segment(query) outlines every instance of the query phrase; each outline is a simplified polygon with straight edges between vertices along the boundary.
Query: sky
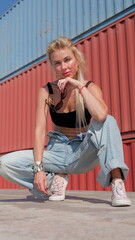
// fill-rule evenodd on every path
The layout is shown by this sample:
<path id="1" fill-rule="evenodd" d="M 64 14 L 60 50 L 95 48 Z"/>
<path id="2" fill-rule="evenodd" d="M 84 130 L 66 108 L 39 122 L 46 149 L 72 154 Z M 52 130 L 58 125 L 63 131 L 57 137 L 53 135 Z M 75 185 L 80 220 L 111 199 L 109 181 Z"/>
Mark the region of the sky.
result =
<path id="1" fill-rule="evenodd" d="M 18 0 L 0 0 L 0 16 L 4 14 L 7 10 L 13 6 Z"/>

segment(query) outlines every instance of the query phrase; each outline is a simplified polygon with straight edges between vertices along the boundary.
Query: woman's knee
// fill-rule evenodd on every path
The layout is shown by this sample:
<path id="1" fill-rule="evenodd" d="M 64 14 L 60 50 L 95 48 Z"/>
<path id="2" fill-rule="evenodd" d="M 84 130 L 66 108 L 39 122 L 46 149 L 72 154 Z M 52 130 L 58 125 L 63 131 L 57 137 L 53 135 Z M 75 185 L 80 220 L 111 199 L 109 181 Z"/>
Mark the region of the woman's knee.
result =
<path id="1" fill-rule="evenodd" d="M 2 155 L 4 156 L 0 157 L 0 176 L 4 177 L 8 176 L 8 169 L 10 165 L 11 160 L 9 154 L 5 154 L 7 155 Z"/>
<path id="2" fill-rule="evenodd" d="M 116 132 L 116 133 L 120 131 L 119 128 L 118 123 L 117 125 L 117 121 L 113 116 L 109 115 L 108 114 L 106 121 L 106 125 L 110 126 L 109 127 L 110 130 L 111 128 L 112 132 Z"/>
<path id="3" fill-rule="evenodd" d="M 107 115 L 107 117 L 105 121 L 110 122 L 112 125 L 112 123 L 117 124 L 117 122 L 115 118 L 111 115 Z"/>
<path id="4" fill-rule="evenodd" d="M 1 157 L 0 158 L 0 175 L 4 177 L 9 175 L 9 172 L 13 171 L 11 170 L 13 169 L 18 165 L 20 160 L 22 156 L 20 155 L 22 155 L 21 152 L 23 151 L 16 151 L 14 152 L 13 152 L 6 154 Z"/>

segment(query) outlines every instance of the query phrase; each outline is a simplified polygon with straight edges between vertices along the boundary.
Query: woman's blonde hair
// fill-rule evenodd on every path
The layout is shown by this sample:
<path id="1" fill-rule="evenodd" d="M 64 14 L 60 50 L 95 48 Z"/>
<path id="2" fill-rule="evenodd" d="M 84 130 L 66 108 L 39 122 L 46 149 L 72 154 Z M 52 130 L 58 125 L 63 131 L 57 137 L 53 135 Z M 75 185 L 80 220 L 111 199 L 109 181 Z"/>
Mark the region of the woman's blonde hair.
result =
<path id="1" fill-rule="evenodd" d="M 83 83 L 84 81 L 84 75 L 86 72 L 86 65 L 83 54 L 82 53 L 77 47 L 75 47 L 72 41 L 66 37 L 61 37 L 56 40 L 52 41 L 49 45 L 47 49 L 47 55 L 51 63 L 51 54 L 56 50 L 64 49 L 65 48 L 69 48 L 73 53 L 78 62 L 78 71 L 76 77 L 77 80 Z M 81 131 L 81 125 L 85 126 L 86 124 L 85 116 L 84 111 L 84 102 L 82 97 L 80 93 L 79 95 L 79 90 L 77 89 L 75 89 L 76 99 L 76 118 L 77 120 L 76 125 Z"/>

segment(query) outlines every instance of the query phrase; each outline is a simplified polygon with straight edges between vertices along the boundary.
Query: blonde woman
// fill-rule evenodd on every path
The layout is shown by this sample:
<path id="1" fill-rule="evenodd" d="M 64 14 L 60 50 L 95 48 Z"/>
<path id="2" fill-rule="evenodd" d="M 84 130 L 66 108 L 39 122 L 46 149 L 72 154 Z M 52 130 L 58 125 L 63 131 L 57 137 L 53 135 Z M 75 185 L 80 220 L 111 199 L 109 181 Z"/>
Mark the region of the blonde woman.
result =
<path id="1" fill-rule="evenodd" d="M 82 54 L 67 37 L 61 37 L 50 43 L 47 50 L 48 57 L 52 67 L 56 75 L 57 80 L 48 83 L 39 90 L 37 103 L 35 134 L 34 155 L 32 150 L 20 151 L 5 155 L 1 159 L 1 175 L 11 181 L 29 188 L 34 195 L 38 196 L 40 192 L 43 194 L 48 194 L 48 187 L 51 192 L 49 200 L 54 201 L 65 200 L 65 192 L 68 181 L 68 174 L 78 174 L 87 172 L 95 168 L 99 163 L 101 168 L 98 176 L 98 180 L 104 188 L 112 184 L 112 206 L 131 206 L 131 201 L 127 197 L 123 180 L 127 178 L 128 168 L 124 162 L 122 145 L 120 133 L 115 119 L 107 113 L 108 111 L 106 103 L 104 101 L 101 89 L 93 82 L 84 79 L 85 69 L 85 62 Z M 49 112 L 54 126 L 54 131 L 46 132 L 46 124 Z M 50 139 L 46 150 L 44 150 L 44 140 L 46 133 Z"/>

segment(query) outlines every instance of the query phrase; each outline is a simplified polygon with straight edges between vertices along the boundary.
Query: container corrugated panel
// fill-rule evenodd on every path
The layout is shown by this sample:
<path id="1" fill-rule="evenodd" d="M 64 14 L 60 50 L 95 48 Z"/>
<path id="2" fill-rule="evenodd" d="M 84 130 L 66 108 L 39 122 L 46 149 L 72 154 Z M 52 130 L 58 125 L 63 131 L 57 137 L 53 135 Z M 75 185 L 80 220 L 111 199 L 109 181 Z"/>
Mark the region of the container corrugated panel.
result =
<path id="1" fill-rule="evenodd" d="M 20 70 L 28 64 L 33 64 L 33 61 L 39 58 L 44 56 L 46 52 L 46 47 L 49 42 L 61 35 L 65 35 L 70 38 L 74 38 L 80 34 L 84 32 L 117 15 L 127 9 L 127 14 L 131 11 L 133 11 L 132 7 L 134 6 L 135 0 L 92 0 L 65 0 L 20 0 L 0 18 L 0 79 L 5 79 L 5 77 L 14 72 Z M 114 21 L 118 18 L 111 20 Z"/>
<path id="2" fill-rule="evenodd" d="M 76 46 L 81 49 L 85 56 L 88 68 L 88 79 L 93 80 L 102 88 L 105 100 L 109 107 L 109 113 L 113 115 L 116 118 L 121 131 L 123 140 L 125 142 L 127 138 L 133 147 L 135 143 L 130 139 L 135 139 L 135 111 L 134 107 L 135 97 L 134 93 L 135 85 L 134 77 L 135 75 L 135 47 L 134 43 L 135 35 L 134 28 L 135 30 L 135 13 L 134 13 L 112 25 L 107 27 L 100 31 L 77 43 Z M 36 101 L 36 95 L 40 86 L 53 79 L 50 72 L 46 60 L 39 63 L 8 80 L 0 84 L 0 111 L 1 115 L 0 122 L 0 154 L 20 149 L 26 149 L 33 147 L 34 121 Z M 91 179 L 90 186 L 94 189 L 103 189 L 96 181 L 96 177 L 98 170 L 97 169 L 92 172 L 80 176 L 72 175 L 69 186 L 73 189 L 81 188 L 88 185 L 85 179 Z M 127 164 L 131 166 L 130 177 L 128 178 L 134 182 L 134 176 L 135 170 L 134 168 L 133 157 L 135 157 L 134 148 L 127 143 L 125 146 L 125 152 Z M 48 122 L 48 130 L 52 128 L 50 120 Z"/>
<path id="3" fill-rule="evenodd" d="M 77 47 L 81 48 L 85 55 L 87 63 L 88 69 L 88 79 L 92 80 L 101 86 L 103 91 L 105 100 L 109 108 L 109 112 L 116 117 L 119 126 L 121 131 L 130 135 L 131 130 L 132 132 L 132 137 L 135 137 L 135 106 L 134 108 L 135 96 L 134 91 L 135 87 L 135 83 L 134 79 L 135 73 L 135 46 L 134 42 L 135 36 L 135 13 L 118 22 L 98 32 L 83 40 L 76 44 Z"/>
<path id="4" fill-rule="evenodd" d="M 35 116 L 36 98 L 37 92 L 42 84 L 43 85 L 46 79 L 51 80 L 51 76 L 49 72 L 46 67 L 46 60 L 45 62 L 40 63 L 32 68 L 27 70 L 11 79 L 2 83 L 0 86 L 0 111 L 1 115 L 0 120 L 0 131 L 1 135 L 0 142 L 0 153 L 4 153 L 12 151 L 19 149 L 32 148 L 33 144 L 33 133 L 35 121 L 34 122 Z M 48 126 L 50 129 L 50 122 L 48 119 Z"/>

